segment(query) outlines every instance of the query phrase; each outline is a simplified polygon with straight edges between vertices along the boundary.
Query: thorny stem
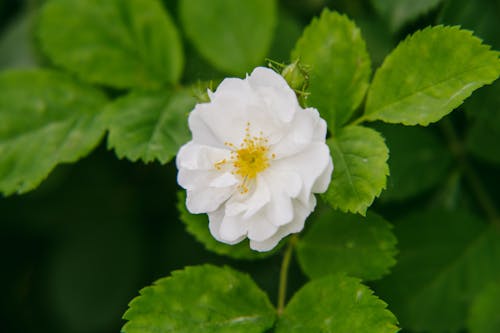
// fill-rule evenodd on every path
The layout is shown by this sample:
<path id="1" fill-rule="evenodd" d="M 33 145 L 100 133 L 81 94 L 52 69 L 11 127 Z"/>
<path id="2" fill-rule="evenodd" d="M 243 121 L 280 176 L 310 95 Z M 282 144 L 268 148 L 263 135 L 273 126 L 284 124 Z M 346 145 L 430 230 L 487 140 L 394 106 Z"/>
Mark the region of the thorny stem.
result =
<path id="1" fill-rule="evenodd" d="M 450 149 L 455 156 L 464 175 L 479 204 L 487 216 L 490 221 L 500 227 L 500 215 L 493 201 L 485 189 L 481 180 L 473 168 L 468 161 L 462 144 L 458 137 L 453 125 L 449 119 L 444 119 L 440 123 L 444 134 L 449 143 Z"/>
<path id="2" fill-rule="evenodd" d="M 298 239 L 297 235 L 292 235 L 289 240 L 286 249 L 284 253 L 282 262 L 281 266 L 279 284 L 278 298 L 277 309 L 278 316 L 281 316 L 284 310 L 286 298 L 287 286 L 288 275 L 289 267 L 292 255 L 293 249 Z"/>

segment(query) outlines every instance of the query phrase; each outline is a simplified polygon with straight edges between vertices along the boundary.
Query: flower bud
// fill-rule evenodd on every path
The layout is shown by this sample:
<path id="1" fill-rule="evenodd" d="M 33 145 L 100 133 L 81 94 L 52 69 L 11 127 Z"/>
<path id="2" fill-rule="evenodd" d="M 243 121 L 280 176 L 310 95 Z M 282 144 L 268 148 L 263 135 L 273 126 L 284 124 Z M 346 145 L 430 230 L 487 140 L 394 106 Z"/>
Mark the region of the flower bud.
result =
<path id="1" fill-rule="evenodd" d="M 285 79 L 291 88 L 299 94 L 304 93 L 308 86 L 309 82 L 309 75 L 307 70 L 304 65 L 303 65 L 297 60 L 292 63 L 286 66 L 283 70 L 281 74 Z"/>

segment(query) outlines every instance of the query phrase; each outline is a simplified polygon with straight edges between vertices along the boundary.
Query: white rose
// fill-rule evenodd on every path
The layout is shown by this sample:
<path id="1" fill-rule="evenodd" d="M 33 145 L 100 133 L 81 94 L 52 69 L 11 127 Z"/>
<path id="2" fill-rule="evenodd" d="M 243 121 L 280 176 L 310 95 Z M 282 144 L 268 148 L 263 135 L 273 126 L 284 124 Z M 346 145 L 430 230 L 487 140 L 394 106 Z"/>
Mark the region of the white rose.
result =
<path id="1" fill-rule="evenodd" d="M 280 240 L 289 234 L 301 231 L 308 216 L 315 208 L 316 202 L 314 194 L 326 191 L 330 181 L 333 165 L 328 147 L 325 143 L 326 124 L 315 108 L 301 108 L 294 93 L 282 76 L 267 68 L 258 67 L 246 79 L 228 78 L 223 81 L 214 93 L 209 92 L 210 102 L 196 105 L 189 117 L 189 125 L 193 138 L 179 150 L 176 161 L 178 170 L 178 183 L 187 190 L 186 208 L 192 213 L 208 213 L 211 234 L 218 240 L 228 244 L 235 244 L 248 237 L 252 250 L 267 251 L 275 247 Z"/>

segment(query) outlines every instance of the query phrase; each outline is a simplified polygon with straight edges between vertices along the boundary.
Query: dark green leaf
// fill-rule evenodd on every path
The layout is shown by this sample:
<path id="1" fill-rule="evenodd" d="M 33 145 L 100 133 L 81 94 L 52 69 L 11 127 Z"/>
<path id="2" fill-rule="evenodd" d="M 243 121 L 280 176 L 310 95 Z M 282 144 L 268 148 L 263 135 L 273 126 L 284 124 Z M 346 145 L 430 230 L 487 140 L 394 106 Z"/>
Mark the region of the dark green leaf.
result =
<path id="1" fill-rule="evenodd" d="M 131 195 L 129 199 L 111 197 L 116 195 L 116 179 L 109 181 L 100 181 L 104 175 L 93 168 L 91 173 L 87 170 L 79 174 L 93 174 L 84 180 L 98 185 L 93 188 L 79 183 L 78 189 L 70 190 L 71 195 L 62 198 L 58 191 L 52 191 L 48 199 L 59 201 L 32 213 L 31 217 L 37 225 L 47 220 L 40 228 L 50 229 L 43 232 L 51 236 L 58 249 L 46 254 L 46 271 L 42 273 L 39 290 L 44 290 L 44 295 L 51 295 L 43 307 L 57 320 L 60 331 L 78 333 L 106 331 L 107 327 L 115 327 L 119 318 L 123 313 L 123 308 L 137 289 L 144 273 L 144 236 L 139 219 L 133 214 L 129 213 L 135 209 L 131 200 L 136 196 Z M 109 209 L 113 204 L 122 205 L 126 203 L 132 208 Z M 70 179 L 62 187 L 66 190 L 72 187 Z M 83 169 L 80 165 L 72 170 Z M 96 167 L 95 163 L 86 165 Z"/>
<path id="2" fill-rule="evenodd" d="M 32 35 L 33 22 L 34 15 L 25 14 L 13 20 L 9 26 L 5 30 L 0 38 L 0 68 L 28 68 L 37 67 L 37 60 Z"/>
<path id="3" fill-rule="evenodd" d="M 452 25 L 459 25 L 465 29 L 471 30 L 488 44 L 490 44 L 496 50 L 500 49 L 500 35 L 498 32 L 498 15 L 500 12 L 500 2 L 497 0 L 476 0 L 472 1 L 466 0 L 447 0 L 439 17 L 441 23 Z"/>
<path id="4" fill-rule="evenodd" d="M 475 90 L 483 85 L 492 83 L 500 75 L 500 61 L 498 57 L 498 53 L 490 50 L 489 46 L 481 44 L 481 40 L 473 36 L 471 32 L 454 27 L 436 26 L 419 31 L 399 44 L 397 48 L 387 57 L 381 67 L 377 70 L 368 94 L 364 119 L 369 120 L 380 120 L 391 123 L 402 123 L 406 125 L 426 125 L 439 120 L 458 106 Z"/>
<path id="5" fill-rule="evenodd" d="M 467 101 L 464 106 L 471 120 L 469 123 L 471 125 L 467 135 L 466 144 L 468 151 L 484 160 L 495 163 L 500 163 L 500 145 L 496 144 L 500 139 L 500 81 L 497 81 L 490 86 L 482 88 Z"/>
<path id="6" fill-rule="evenodd" d="M 221 268 L 210 265 L 188 267 L 181 271 L 174 271 L 171 277 L 160 279 L 152 286 L 142 289 L 139 296 L 132 300 L 123 318 L 129 321 L 123 326 L 122 333 L 136 333 L 170 332 L 181 333 L 206 332 L 228 333 L 239 332 L 257 333 L 264 332 L 273 325 L 275 318 L 275 311 L 267 296 L 251 279 L 248 275 L 235 271 L 227 267 Z"/>
<path id="7" fill-rule="evenodd" d="M 485 287 L 474 300 L 471 307 L 468 318 L 468 327 L 471 333 L 496 333 L 500 332 L 499 302 L 500 298 L 500 283 L 493 283 Z"/>
<path id="8" fill-rule="evenodd" d="M 232 74 L 241 75 L 251 71 L 254 67 L 262 63 L 270 47 L 276 22 L 276 0 L 213 0 L 209 1 L 201 0 L 181 0 L 179 6 L 181 22 L 188 38 L 205 58 L 220 70 Z"/>
<path id="9" fill-rule="evenodd" d="M 174 83 L 178 81 L 182 72 L 183 62 L 182 44 L 175 26 L 158 0 L 52 0 L 47 2 L 42 11 L 40 19 L 39 34 L 43 51 L 58 65 L 93 83 L 108 85 L 119 88 L 140 87 L 155 87 L 167 83 Z"/>
<path id="10" fill-rule="evenodd" d="M 280 10 L 278 13 L 278 19 L 273 40 L 269 54 L 269 58 L 275 61 L 286 63 L 289 61 L 290 53 L 299 37 L 300 37 L 303 29 L 302 22 L 292 14 L 285 10 Z"/>
<path id="11" fill-rule="evenodd" d="M 397 321 L 393 314 L 386 309 L 386 304 L 375 296 L 370 289 L 360 283 L 358 279 L 338 275 L 334 275 L 311 281 L 295 294 L 287 306 L 282 316 L 277 323 L 276 333 L 334 332 L 339 333 L 391 333 L 398 332 Z"/>
<path id="12" fill-rule="evenodd" d="M 367 280 L 377 279 L 388 273 L 390 268 L 395 264 L 396 246 L 397 241 L 391 230 L 392 226 L 381 217 L 369 212 L 366 217 L 356 215 L 337 212 L 330 209 L 326 209 L 315 218 L 310 219 L 310 229 L 304 237 L 300 239 L 297 245 L 298 260 L 305 273 L 311 278 L 315 278 L 334 273 L 344 273 Z"/>
<path id="13" fill-rule="evenodd" d="M 125 157 L 133 161 L 140 159 L 146 163 L 156 160 L 166 164 L 177 152 L 181 145 L 187 142 L 190 138 L 190 133 L 188 127 L 188 114 L 197 102 L 189 91 L 176 91 L 162 90 L 160 91 L 134 92 L 110 104 L 106 111 L 106 120 L 109 131 L 108 142 L 108 148 L 114 148 L 117 155 L 121 158 Z"/>
<path id="14" fill-rule="evenodd" d="M 347 212 L 365 214 L 366 210 L 385 187 L 389 170 L 387 164 L 388 150 L 383 139 L 379 133 L 372 129 L 359 126 L 350 126 L 342 129 L 333 137 L 327 140 L 331 153 L 335 169 L 331 183 L 328 190 L 323 196 L 332 207 Z"/>
<path id="15" fill-rule="evenodd" d="M 45 70 L 2 72 L 0 76 L 0 191 L 6 195 L 16 192 L 23 193 L 35 188 L 50 172 L 57 164 L 73 162 L 88 154 L 98 143 L 104 132 L 104 126 L 98 115 L 106 100 L 100 92 L 80 84 L 61 74 Z"/>
<path id="16" fill-rule="evenodd" d="M 415 214 L 396 224 L 395 232 L 399 242 L 400 253 L 397 264 L 392 270 L 391 274 L 376 284 L 376 290 L 389 304 L 400 320 L 403 327 L 417 331 L 436 332 L 456 332 L 464 328 L 468 305 L 474 297 L 487 283 L 500 279 L 500 233 L 494 228 L 488 226 L 480 220 L 464 212 L 453 212 L 436 211 Z"/>
<path id="17" fill-rule="evenodd" d="M 234 245 L 230 245 L 222 243 L 216 240 L 211 234 L 208 225 L 209 223 L 207 214 L 190 214 L 185 207 L 186 195 L 184 191 L 178 191 L 178 202 L 177 206 L 180 216 L 181 221 L 186 225 L 187 231 L 195 237 L 197 241 L 203 244 L 207 250 L 209 250 L 218 254 L 238 259 L 257 259 L 267 257 L 276 253 L 277 247 L 276 250 L 265 252 L 259 252 L 250 249 L 248 239 Z"/>
<path id="18" fill-rule="evenodd" d="M 310 75 L 308 104 L 318 109 L 331 128 L 339 127 L 347 122 L 361 102 L 369 85 L 369 78 L 371 73 L 370 62 L 365 43 L 357 26 L 346 17 L 335 12 L 324 10 L 319 19 L 315 18 L 305 30 L 302 36 L 298 41 L 291 56 L 293 60 L 298 59 L 305 65 L 310 67 Z"/>
<path id="19" fill-rule="evenodd" d="M 359 26 L 366 41 L 368 52 L 372 61 L 372 68 L 376 68 L 380 66 L 387 55 L 391 52 L 394 47 L 394 38 L 391 34 L 385 22 L 380 18 L 374 15 L 369 15 L 361 17 L 356 17 L 356 24 Z"/>
<path id="20" fill-rule="evenodd" d="M 376 10 L 389 24 L 392 30 L 395 31 L 399 30 L 401 27 L 436 7 L 443 0 L 371 0 Z"/>
<path id="21" fill-rule="evenodd" d="M 500 141 L 500 109 L 496 108 L 490 110 L 492 114 L 492 119 L 489 120 L 482 118 L 473 123 L 468 134 L 467 141 L 467 147 L 470 152 L 484 160 L 499 164 L 500 162 L 500 147 L 498 144 Z"/>
<path id="22" fill-rule="evenodd" d="M 392 200 L 403 200 L 421 193 L 432 188 L 444 179 L 450 166 L 452 161 L 452 157 L 450 152 L 447 148 L 430 129 L 418 127 L 411 127 L 399 125 L 377 124 L 377 129 L 381 131 L 390 150 L 389 164 L 390 174 L 387 184 L 387 189 L 381 194 L 381 200 L 391 201 Z"/>

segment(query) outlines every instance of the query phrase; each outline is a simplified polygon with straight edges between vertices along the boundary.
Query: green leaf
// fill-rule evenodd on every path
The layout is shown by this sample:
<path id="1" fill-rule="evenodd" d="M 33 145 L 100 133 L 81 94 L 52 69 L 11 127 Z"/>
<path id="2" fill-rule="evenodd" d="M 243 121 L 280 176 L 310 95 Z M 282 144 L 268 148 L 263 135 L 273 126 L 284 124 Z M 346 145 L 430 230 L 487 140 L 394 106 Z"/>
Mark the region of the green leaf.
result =
<path id="1" fill-rule="evenodd" d="M 280 246 L 277 246 L 274 250 L 266 252 L 260 252 L 251 250 L 249 246 L 249 241 L 245 240 L 235 245 L 230 245 L 217 241 L 211 234 L 208 225 L 209 223 L 207 214 L 190 214 L 185 207 L 186 195 L 184 191 L 179 191 L 177 207 L 180 214 L 180 219 L 185 225 L 188 232 L 196 238 L 196 240 L 203 244 L 207 250 L 214 252 L 220 255 L 226 256 L 237 259 L 258 259 L 268 257 L 276 253 Z"/>
<path id="2" fill-rule="evenodd" d="M 498 14 L 500 11 L 500 2 L 488 0 L 476 0 L 472 1 L 466 0 L 448 0 L 444 6 L 439 16 L 440 23 L 451 25 L 460 25 L 462 28 L 474 31 L 474 34 L 484 40 L 487 44 L 492 45 L 493 49 L 500 50 L 500 34 L 498 34 Z"/>
<path id="3" fill-rule="evenodd" d="M 248 275 L 235 271 L 227 267 L 221 268 L 210 265 L 188 267 L 181 271 L 174 271 L 171 277 L 160 279 L 152 286 L 142 289 L 139 296 L 132 300 L 123 318 L 130 321 L 123 326 L 122 333 L 136 333 L 171 332 L 181 333 L 204 332 L 230 333 L 237 332 L 260 333 L 271 327 L 275 320 L 275 311 L 267 296 L 251 279 Z"/>
<path id="4" fill-rule="evenodd" d="M 33 27 L 34 15 L 30 13 L 25 13 L 14 19 L 6 28 L 3 32 L 0 38 L 0 68 L 30 68 L 37 67 L 37 56 L 32 36 L 33 32 L 32 29 Z"/>
<path id="5" fill-rule="evenodd" d="M 327 140 L 331 153 L 335 169 L 329 188 L 323 197 L 333 208 L 346 212 L 359 213 L 363 215 L 376 197 L 380 195 L 386 184 L 386 179 L 389 172 L 387 163 L 388 155 L 388 150 L 383 138 L 379 133 L 372 129 L 360 126 L 350 126 L 342 129 L 333 137 Z"/>
<path id="6" fill-rule="evenodd" d="M 108 148 L 114 148 L 117 155 L 121 158 L 125 157 L 133 161 L 140 159 L 146 163 L 156 160 L 166 164 L 175 155 L 180 147 L 190 139 L 190 133 L 188 127 L 188 114 L 197 102 L 190 92 L 185 90 L 175 91 L 161 90 L 159 91 L 149 91 L 133 92 L 126 96 L 115 101 L 109 105 L 106 111 L 106 122 L 109 130 L 108 143 Z"/>
<path id="7" fill-rule="evenodd" d="M 500 278 L 500 233 L 494 228 L 487 225 L 480 220 L 464 212 L 428 211 L 412 215 L 396 224 L 395 232 L 399 242 L 400 253 L 397 264 L 390 275 L 376 283 L 376 292 L 390 304 L 392 309 L 398 317 L 403 327 L 416 331 L 437 332 L 455 332 L 464 328 L 468 305 L 477 293 L 487 284 Z"/>
<path id="8" fill-rule="evenodd" d="M 399 201 L 404 200 L 421 193 L 434 187 L 442 181 L 446 176 L 449 168 L 453 159 L 449 150 L 429 128 L 413 127 L 385 124 L 377 124 L 376 128 L 381 131 L 390 150 L 389 164 L 390 174 L 387 184 L 387 188 L 382 194 L 380 199 L 386 201 Z"/>
<path id="9" fill-rule="evenodd" d="M 496 81 L 495 83 L 480 90 L 466 102 L 464 106 L 468 112 L 472 121 L 469 122 L 470 126 L 466 139 L 466 146 L 468 151 L 480 158 L 493 163 L 500 163 L 500 145 L 494 143 L 500 142 L 500 81 Z"/>
<path id="10" fill-rule="evenodd" d="M 500 283 L 496 282 L 489 285 L 482 290 L 474 300 L 470 309 L 468 320 L 468 327 L 471 333 L 496 333 L 500 332 L 500 317 L 498 314 L 499 310 L 500 290 Z"/>
<path id="11" fill-rule="evenodd" d="M 392 50 L 395 44 L 394 39 L 389 30 L 385 21 L 379 17 L 372 15 L 366 15 L 364 16 L 356 17 L 356 23 L 360 28 L 367 45 L 367 49 L 372 62 L 372 68 L 376 68 L 380 66 L 385 58 Z"/>
<path id="12" fill-rule="evenodd" d="M 393 314 L 386 309 L 386 304 L 375 296 L 369 288 L 361 284 L 358 279 L 337 275 L 332 275 L 308 283 L 294 295 L 277 324 L 276 333 L 332 332 L 339 333 L 391 333 L 398 332 L 397 321 Z"/>
<path id="13" fill-rule="evenodd" d="M 288 11 L 280 8 L 274 36 L 269 53 L 269 58 L 279 62 L 288 63 L 291 51 L 294 47 L 296 42 L 302 34 L 303 28 L 302 22 L 294 15 Z"/>
<path id="14" fill-rule="evenodd" d="M 397 31 L 406 24 L 435 8 L 443 0 L 417 0 L 419 1 L 411 0 L 371 0 L 378 13 L 386 20 L 393 31 Z"/>
<path id="15" fill-rule="evenodd" d="M 347 122 L 361 102 L 367 90 L 371 73 L 370 60 L 366 48 L 365 42 L 362 37 L 359 28 L 345 16 L 325 9 L 319 18 L 315 18 L 305 30 L 292 53 L 292 60 L 298 59 L 304 64 L 310 67 L 310 75 L 308 104 L 318 109 L 331 128 L 339 127 Z"/>
<path id="16" fill-rule="evenodd" d="M 368 280 L 378 279 L 389 272 L 389 268 L 395 264 L 396 246 L 397 241 L 391 230 L 392 226 L 380 216 L 370 212 L 364 217 L 357 215 L 341 213 L 328 208 L 310 221 L 310 228 L 304 237 L 300 239 L 297 245 L 297 251 L 299 263 L 304 272 L 313 279 L 329 274 L 342 273 Z"/>
<path id="17" fill-rule="evenodd" d="M 500 147 L 497 142 L 500 142 L 500 110 L 498 107 L 490 109 L 492 118 L 493 119 L 489 120 L 483 118 L 477 119 L 477 121 L 473 123 L 468 133 L 467 140 L 467 149 L 472 153 L 482 159 L 490 162 L 500 164 Z"/>
<path id="18" fill-rule="evenodd" d="M 40 19 L 39 36 L 43 51 L 51 58 L 54 63 L 90 82 L 120 88 L 141 87 L 146 88 L 159 86 L 166 83 L 174 83 L 178 81 L 182 72 L 183 62 L 183 53 L 179 35 L 174 24 L 158 0 L 52 0 L 47 2 L 42 11 Z"/>
<path id="19" fill-rule="evenodd" d="M 35 205 L 24 200 L 22 205 L 34 211 L 23 219 L 31 218 L 36 227 L 29 229 L 31 234 L 36 234 L 34 230 L 45 228 L 43 234 L 50 235 L 57 246 L 57 250 L 47 253 L 45 268 L 39 287 L 51 299 L 44 304 L 44 310 L 56 318 L 59 329 L 64 332 L 101 332 L 110 327 L 116 327 L 117 320 L 123 313 L 123 307 L 130 299 L 130 295 L 136 291 L 144 273 L 144 235 L 141 229 L 140 220 L 135 213 L 138 206 L 133 201 L 138 197 L 130 192 L 128 197 L 116 195 L 116 179 L 101 179 L 110 175 L 103 172 L 93 158 L 91 162 L 85 162 L 72 169 L 70 178 L 80 177 L 76 184 L 74 179 L 69 179 L 64 182 L 62 191 L 50 191 L 48 195 L 44 193 L 45 200 Z M 102 166 L 111 169 L 110 173 L 116 172 L 116 168 L 109 168 L 109 159 L 102 159 Z M 40 248 L 38 243 L 31 251 L 36 251 Z M 120 209 L 109 208 L 116 204 Z M 91 184 L 83 185 L 84 181 Z M 23 332 L 32 331 L 27 329 Z"/>
<path id="20" fill-rule="evenodd" d="M 28 70 L 26 71 L 10 71 L 0 73 L 0 191 L 6 195 L 26 192 L 35 188 L 50 172 L 57 164 L 73 162 L 88 154 L 98 143 L 104 132 L 104 127 L 99 117 L 99 112 L 106 100 L 100 92 L 80 84 L 65 75 L 45 70 Z"/>
<path id="21" fill-rule="evenodd" d="M 366 112 L 362 119 L 369 120 L 380 120 L 391 123 L 402 123 L 406 125 L 426 125 L 439 120 L 461 104 L 475 90 L 483 85 L 492 83 L 500 75 L 500 61 L 498 57 L 498 53 L 490 50 L 489 46 L 481 44 L 481 40 L 473 36 L 471 32 L 454 27 L 436 26 L 419 31 L 399 44 L 393 52 L 389 54 L 380 68 L 376 72 L 367 97 Z"/>
<path id="22" fill-rule="evenodd" d="M 200 53 L 218 69 L 231 74 L 241 75 L 251 71 L 254 67 L 262 63 L 270 47 L 277 18 L 276 1 L 272 0 L 213 0 L 209 1 L 201 0 L 181 0 L 179 4 L 180 19 L 187 36 Z"/>

